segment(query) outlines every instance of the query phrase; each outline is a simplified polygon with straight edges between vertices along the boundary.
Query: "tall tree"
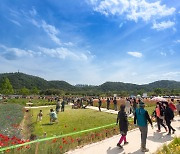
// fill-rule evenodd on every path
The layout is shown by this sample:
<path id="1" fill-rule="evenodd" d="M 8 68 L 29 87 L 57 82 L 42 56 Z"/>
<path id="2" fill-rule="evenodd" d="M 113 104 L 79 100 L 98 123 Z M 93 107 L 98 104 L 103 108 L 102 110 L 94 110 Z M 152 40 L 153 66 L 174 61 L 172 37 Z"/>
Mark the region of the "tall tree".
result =
<path id="1" fill-rule="evenodd" d="M 162 94 L 162 89 L 160 88 L 156 88 L 155 90 L 154 88 L 154 92 L 157 96 L 158 95 Z"/>
<path id="2" fill-rule="evenodd" d="M 35 95 L 39 94 L 39 91 L 37 87 L 33 87 L 31 91 L 32 94 L 37 94 Z"/>
<path id="3" fill-rule="evenodd" d="M 9 94 L 13 94 L 14 92 L 13 88 L 8 78 L 6 77 L 5 79 L 4 77 L 1 88 L 2 94 L 8 95 Z"/>
<path id="4" fill-rule="evenodd" d="M 25 87 L 23 87 L 20 92 L 21 94 L 26 96 L 27 95 L 30 93 L 29 89 L 28 89 Z"/>

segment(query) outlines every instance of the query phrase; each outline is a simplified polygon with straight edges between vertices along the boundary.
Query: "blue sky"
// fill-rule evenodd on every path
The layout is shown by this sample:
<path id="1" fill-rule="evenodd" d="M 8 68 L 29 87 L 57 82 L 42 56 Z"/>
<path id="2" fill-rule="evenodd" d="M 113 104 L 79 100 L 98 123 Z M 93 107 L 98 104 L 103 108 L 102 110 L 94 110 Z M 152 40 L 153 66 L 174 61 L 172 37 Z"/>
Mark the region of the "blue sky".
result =
<path id="1" fill-rule="evenodd" d="M 73 84 L 89 84 L 98 85 L 108 81 L 126 82 L 131 83 L 142 84 L 164 79 L 180 81 L 180 0 L 86 0 L 45 0 L 41 1 L 33 0 L 29 1 L 17 0 L 1 0 L 0 11 L 0 61 L 1 65 L 0 69 L 0 73 L 13 72 L 19 71 L 25 73 L 38 76 L 48 80 L 63 80 Z"/>

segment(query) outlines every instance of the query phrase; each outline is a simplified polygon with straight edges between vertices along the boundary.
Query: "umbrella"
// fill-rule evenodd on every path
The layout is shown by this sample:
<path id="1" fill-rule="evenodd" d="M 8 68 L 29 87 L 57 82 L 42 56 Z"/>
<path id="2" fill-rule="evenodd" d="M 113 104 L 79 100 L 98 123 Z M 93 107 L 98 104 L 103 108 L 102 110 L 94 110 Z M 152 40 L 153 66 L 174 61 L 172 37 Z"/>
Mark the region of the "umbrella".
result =
<path id="1" fill-rule="evenodd" d="M 167 100 L 165 98 L 161 97 L 154 97 L 151 99 L 152 101 L 161 102 L 159 101 L 163 102 L 167 102 Z"/>

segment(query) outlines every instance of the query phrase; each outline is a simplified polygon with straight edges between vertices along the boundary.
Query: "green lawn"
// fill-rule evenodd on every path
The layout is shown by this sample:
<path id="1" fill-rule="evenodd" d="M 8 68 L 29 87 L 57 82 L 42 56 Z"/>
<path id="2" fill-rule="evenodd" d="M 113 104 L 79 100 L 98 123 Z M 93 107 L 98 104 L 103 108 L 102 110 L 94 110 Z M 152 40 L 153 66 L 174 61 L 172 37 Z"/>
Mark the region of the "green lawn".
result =
<path id="1" fill-rule="evenodd" d="M 31 99 L 31 101 L 33 104 L 32 106 L 39 106 L 50 105 L 54 105 L 57 103 L 54 101 L 51 102 L 46 99 Z M 15 99 L 17 98 L 13 98 L 11 99 L 7 99 L 7 103 L 20 104 L 24 106 L 26 106 L 26 102 L 27 104 L 30 100 L 30 99 L 23 98 Z"/>
<path id="2" fill-rule="evenodd" d="M 34 125 L 34 131 L 33 133 L 40 137 L 43 136 L 44 132 L 48 133 L 47 134 L 47 136 L 51 136 L 55 135 L 64 134 L 72 132 L 77 131 L 88 129 L 113 123 L 115 123 L 117 115 L 111 114 L 106 113 L 88 109 L 71 109 L 70 105 L 65 107 L 65 112 L 59 112 L 58 117 L 59 123 L 55 123 L 52 125 L 49 124 L 49 114 L 48 116 L 49 110 L 51 108 L 43 108 L 43 118 L 42 122 L 36 122 L 36 118 L 38 113 L 40 109 L 34 109 L 30 112 L 33 114 L 33 119 L 32 121 Z"/>
<path id="3" fill-rule="evenodd" d="M 109 124 L 117 122 L 116 121 L 117 115 L 106 113 L 88 109 L 71 109 L 71 106 L 66 106 L 65 108 L 65 112 L 59 112 L 58 117 L 59 123 L 55 123 L 51 125 L 49 123 L 49 114 L 48 116 L 49 110 L 51 108 L 41 108 L 43 111 L 43 120 L 40 122 L 36 122 L 37 115 L 40 109 L 32 109 L 31 112 L 33 115 L 32 121 L 34 128 L 33 134 L 35 134 L 40 137 L 42 137 L 45 131 L 46 132 L 48 137 L 49 136 L 64 134 L 76 131 L 79 131 Z M 148 110 L 149 114 L 150 116 L 154 110 L 155 107 L 147 107 L 144 109 Z"/>

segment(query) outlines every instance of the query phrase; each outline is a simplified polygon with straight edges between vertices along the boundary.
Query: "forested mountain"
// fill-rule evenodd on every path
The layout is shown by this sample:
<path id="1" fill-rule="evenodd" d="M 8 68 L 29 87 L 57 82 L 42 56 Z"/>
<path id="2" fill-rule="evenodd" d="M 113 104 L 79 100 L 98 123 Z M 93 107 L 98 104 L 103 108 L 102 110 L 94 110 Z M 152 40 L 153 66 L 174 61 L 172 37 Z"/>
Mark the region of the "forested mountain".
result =
<path id="1" fill-rule="evenodd" d="M 53 89 L 67 90 L 74 89 L 74 86 L 73 86 L 68 83 L 64 81 L 49 81 L 45 80 L 42 78 L 30 75 L 29 75 L 22 73 L 3 73 L 5 74 L 0 74 L 0 84 L 1 86 L 4 77 L 7 77 L 10 81 L 14 89 L 20 89 L 24 87 L 29 88 L 27 89 L 31 89 L 35 87 L 36 87 L 40 90 Z"/>
<path id="2" fill-rule="evenodd" d="M 169 89 L 180 89 L 180 82 L 167 80 L 160 80 L 162 81 L 157 81 L 147 84 L 146 84 L 142 86 L 145 90 L 150 91 L 151 91 L 156 88 Z"/>
<path id="3" fill-rule="evenodd" d="M 70 84 L 64 81 L 48 81 L 42 78 L 17 72 L 18 73 L 8 73 L 0 74 L 0 88 L 4 77 L 7 77 L 15 90 L 16 90 L 20 89 L 24 87 L 28 89 L 32 89 L 35 87 L 39 89 L 40 90 L 55 89 L 62 90 L 67 92 L 71 91 L 72 92 L 85 92 L 83 91 L 90 92 L 94 92 L 92 93 L 99 92 L 104 92 L 109 93 L 107 92 L 125 91 L 136 93 L 137 91 L 148 92 L 152 91 L 157 88 L 160 88 L 166 90 L 176 90 L 180 91 L 180 82 L 174 81 L 165 80 L 157 81 L 152 83 L 141 85 L 119 82 L 107 82 L 101 85 L 97 86 L 91 86 L 77 87 Z"/>

